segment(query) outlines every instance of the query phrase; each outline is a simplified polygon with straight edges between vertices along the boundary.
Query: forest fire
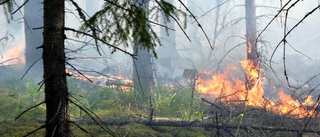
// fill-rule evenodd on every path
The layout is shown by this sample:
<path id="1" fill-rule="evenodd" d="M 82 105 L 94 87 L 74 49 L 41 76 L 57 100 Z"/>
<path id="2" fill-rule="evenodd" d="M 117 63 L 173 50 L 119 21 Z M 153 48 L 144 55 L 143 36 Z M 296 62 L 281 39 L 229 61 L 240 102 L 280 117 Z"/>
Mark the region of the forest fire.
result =
<path id="1" fill-rule="evenodd" d="M 5 51 L 3 52 L 5 53 L 0 54 L 1 55 L 1 59 L 0 62 L 3 64 L 0 64 L 4 66 L 19 65 L 24 65 L 26 62 L 26 58 L 25 60 L 24 54 L 25 46 L 21 43 L 19 43 L 19 44 L 12 48 Z M 17 66 L 14 67 L 17 68 Z"/>
<path id="2" fill-rule="evenodd" d="M 297 118 L 310 117 L 314 113 L 315 109 L 314 105 L 316 104 L 312 99 L 312 95 L 308 95 L 303 102 L 293 98 L 289 95 L 285 94 L 281 89 L 278 93 L 279 101 L 275 101 L 269 100 L 264 97 L 264 84 L 261 76 L 259 76 L 259 68 L 253 65 L 252 61 L 248 60 L 245 60 L 240 62 L 243 69 L 245 69 L 246 75 L 247 80 L 243 80 L 239 78 L 235 78 L 235 74 L 241 72 L 235 67 L 228 67 L 224 72 L 213 75 L 211 79 L 198 78 L 197 83 L 197 90 L 204 95 L 210 98 L 223 103 L 227 105 L 236 104 L 244 104 L 248 106 L 256 107 L 261 108 L 265 108 L 270 111 L 283 115 L 289 114 Z"/>

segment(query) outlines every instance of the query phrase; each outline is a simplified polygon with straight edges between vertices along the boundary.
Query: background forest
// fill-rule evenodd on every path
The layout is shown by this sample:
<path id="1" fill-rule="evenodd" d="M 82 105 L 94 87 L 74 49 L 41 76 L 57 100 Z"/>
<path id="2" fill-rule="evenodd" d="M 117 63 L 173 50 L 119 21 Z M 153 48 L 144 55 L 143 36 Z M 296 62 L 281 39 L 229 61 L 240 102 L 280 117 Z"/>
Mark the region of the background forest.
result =
<path id="1" fill-rule="evenodd" d="M 214 1 L 202 0 L 70 0 L 66 1 L 38 0 L 0 0 L 0 7 L 4 10 L 0 12 L 0 77 L 0 136 L 45 136 L 49 137 L 90 136 L 288 136 L 320 136 L 319 121 L 319 67 L 318 46 L 320 34 L 319 22 L 320 10 L 319 0 L 304 1 L 298 0 L 265 1 L 245 0 L 218 0 Z"/>

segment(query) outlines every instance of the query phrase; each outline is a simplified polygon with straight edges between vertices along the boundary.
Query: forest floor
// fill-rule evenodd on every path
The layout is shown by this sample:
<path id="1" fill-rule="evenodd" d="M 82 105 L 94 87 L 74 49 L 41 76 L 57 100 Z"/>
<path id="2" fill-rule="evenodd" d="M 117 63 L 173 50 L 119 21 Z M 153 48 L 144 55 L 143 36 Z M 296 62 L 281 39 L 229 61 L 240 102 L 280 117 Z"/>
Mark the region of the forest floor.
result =
<path id="1" fill-rule="evenodd" d="M 300 135 L 307 137 L 315 137 L 320 136 L 319 122 L 319 118 L 302 118 L 298 119 L 291 116 L 279 115 L 260 108 L 247 107 L 243 105 L 228 106 L 221 103 L 213 103 L 205 99 L 198 93 L 192 93 L 194 88 L 176 88 L 160 86 L 156 87 L 152 93 L 153 115 L 152 120 L 149 119 L 149 105 L 137 105 L 134 92 L 121 91 L 121 88 L 113 88 L 103 87 L 74 79 L 69 79 L 68 83 L 69 85 L 70 99 L 77 102 L 83 109 L 71 104 L 70 107 L 70 112 L 71 126 L 73 135 L 77 137 L 94 136 L 111 136 L 106 129 L 107 128 L 118 136 L 161 137 L 176 137 L 195 136 L 199 137 L 214 136 L 269 136 L 288 137 Z M 45 105 L 42 104 L 24 113 L 24 111 L 33 106 L 42 102 L 44 97 L 43 89 L 37 89 L 40 87 L 32 81 L 21 83 L 17 79 L 11 78 L 0 84 L 0 137 L 23 136 L 37 129 L 39 130 L 29 136 L 43 136 L 45 131 L 44 128 L 39 129 L 44 123 L 45 113 Z M 89 116 L 84 110 L 92 111 Z M 19 116 L 22 112 L 23 116 Z"/>

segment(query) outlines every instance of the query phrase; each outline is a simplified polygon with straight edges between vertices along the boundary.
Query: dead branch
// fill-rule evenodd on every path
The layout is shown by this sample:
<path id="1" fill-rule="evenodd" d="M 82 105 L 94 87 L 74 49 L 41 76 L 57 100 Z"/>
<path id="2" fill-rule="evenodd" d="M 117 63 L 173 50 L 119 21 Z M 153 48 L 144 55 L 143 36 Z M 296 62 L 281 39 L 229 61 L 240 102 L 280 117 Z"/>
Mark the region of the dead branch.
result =
<path id="1" fill-rule="evenodd" d="M 46 124 L 43 125 L 34 130 L 23 136 L 24 137 L 30 136 L 32 134 L 36 132 L 41 129 L 45 128 L 46 126 Z"/>
<path id="2" fill-rule="evenodd" d="M 44 103 L 46 102 L 44 101 L 41 102 L 25 110 L 14 119 L 16 120 L 24 114 L 30 110 L 39 106 Z"/>
<path id="3" fill-rule="evenodd" d="M 142 124 L 151 127 L 163 126 L 172 127 L 198 127 L 209 128 L 228 129 L 236 129 L 238 128 L 244 130 L 261 130 L 274 131 L 293 132 L 300 133 L 298 132 L 309 133 L 315 133 L 320 135 L 320 131 L 309 129 L 304 129 L 302 132 L 301 129 L 288 128 L 284 127 L 280 127 L 262 126 L 242 125 L 238 126 L 239 125 L 217 125 L 216 123 L 212 122 L 192 121 L 191 122 L 187 121 L 170 121 L 162 120 L 154 121 L 150 122 L 149 120 L 141 120 L 139 121 L 135 121 L 134 123 L 138 124 Z M 111 125 L 116 126 L 123 126 L 128 124 L 132 124 L 134 122 L 131 120 L 115 120 L 113 119 L 109 121 L 104 121 L 106 125 L 111 126 Z M 81 124 L 95 124 L 95 122 L 93 121 L 81 119 L 82 120 L 75 120 L 76 123 Z"/>
<path id="4" fill-rule="evenodd" d="M 188 12 L 189 14 L 190 12 L 190 16 L 191 15 L 194 20 L 195 18 L 195 22 L 196 21 L 198 26 L 202 31 L 206 38 L 211 49 L 213 50 L 214 48 L 211 43 L 207 34 L 198 20 L 195 16 L 187 7 L 181 0 L 178 0 L 182 5 Z"/>
<path id="5" fill-rule="evenodd" d="M 224 108 L 218 105 L 207 100 L 203 98 L 201 98 L 201 100 L 211 105 L 212 106 L 213 106 L 223 111 L 226 110 L 229 112 L 230 112 L 230 110 L 226 108 Z"/>
<path id="6" fill-rule="evenodd" d="M 64 29 L 67 31 L 70 31 L 78 33 L 84 35 L 89 36 L 95 39 L 96 39 L 104 44 L 108 45 L 108 46 L 120 51 L 128 55 L 133 58 L 135 58 L 135 55 L 130 53 L 129 52 L 118 47 L 109 43 L 102 39 L 94 36 L 94 35 L 89 34 L 85 32 L 79 31 L 72 28 L 65 27 Z"/>
<path id="7" fill-rule="evenodd" d="M 73 104 L 86 113 L 91 119 L 92 123 L 96 124 L 101 128 L 112 136 L 114 137 L 116 136 L 114 132 L 109 128 L 107 127 L 105 122 L 102 121 L 100 117 L 99 117 L 93 112 L 89 109 L 85 107 L 80 105 L 74 101 L 70 99 L 69 98 L 69 102 Z M 78 101 L 77 99 L 71 96 L 74 100 Z"/>
<path id="8" fill-rule="evenodd" d="M 77 127 L 82 131 L 92 137 L 95 137 L 91 134 L 85 129 L 73 121 L 69 121 L 69 123 L 73 124 Z"/>

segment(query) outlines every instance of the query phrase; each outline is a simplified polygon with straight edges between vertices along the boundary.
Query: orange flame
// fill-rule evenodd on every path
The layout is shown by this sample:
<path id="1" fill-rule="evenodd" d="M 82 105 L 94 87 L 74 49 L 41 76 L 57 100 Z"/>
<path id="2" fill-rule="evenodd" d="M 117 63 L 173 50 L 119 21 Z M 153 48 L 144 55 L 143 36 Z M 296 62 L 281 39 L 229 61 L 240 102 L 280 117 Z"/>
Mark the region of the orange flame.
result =
<path id="1" fill-rule="evenodd" d="M 24 65 L 26 62 L 25 56 L 24 55 L 25 47 L 22 43 L 18 43 L 16 46 L 3 52 L 2 59 L 1 58 L 0 62 L 4 62 L 0 65 L 6 66 L 17 65 Z"/>
<path id="2" fill-rule="evenodd" d="M 279 114 L 289 114 L 299 118 L 310 116 L 314 113 L 316 107 L 307 108 L 307 106 L 312 106 L 316 103 L 311 99 L 313 98 L 311 95 L 307 96 L 305 100 L 300 102 L 299 100 L 295 99 L 290 96 L 286 94 L 281 90 L 278 94 L 279 98 L 280 98 L 279 102 L 268 100 L 264 98 L 264 93 L 263 82 L 261 79 L 257 66 L 253 66 L 253 62 L 249 60 L 245 60 L 240 62 L 241 66 L 245 69 L 247 76 L 247 83 L 239 78 L 235 78 L 235 75 L 229 75 L 232 73 L 236 74 L 239 70 L 234 67 L 229 67 L 224 72 L 216 74 L 210 79 L 206 79 L 200 78 L 197 81 L 197 90 L 204 95 L 213 99 L 219 100 L 221 102 L 227 104 L 243 104 L 254 107 L 265 108 Z M 247 87 L 252 84 L 251 88 Z"/>

